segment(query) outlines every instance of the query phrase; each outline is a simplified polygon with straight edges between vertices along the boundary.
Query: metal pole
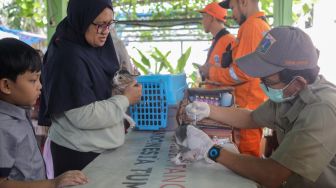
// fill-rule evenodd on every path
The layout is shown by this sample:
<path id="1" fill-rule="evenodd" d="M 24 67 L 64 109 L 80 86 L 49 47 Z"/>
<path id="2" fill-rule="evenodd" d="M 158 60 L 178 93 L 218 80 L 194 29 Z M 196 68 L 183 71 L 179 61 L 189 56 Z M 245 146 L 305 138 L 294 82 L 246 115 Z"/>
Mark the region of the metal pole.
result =
<path id="1" fill-rule="evenodd" d="M 273 0 L 274 4 L 273 10 L 274 14 L 274 26 L 291 25 L 292 25 L 293 22 L 292 17 L 292 8 L 293 0 Z"/>
<path id="2" fill-rule="evenodd" d="M 51 38 L 54 33 L 59 22 L 66 16 L 66 12 L 67 4 L 68 0 L 47 0 L 47 15 L 48 23 L 47 27 L 48 39 L 49 42 Z"/>

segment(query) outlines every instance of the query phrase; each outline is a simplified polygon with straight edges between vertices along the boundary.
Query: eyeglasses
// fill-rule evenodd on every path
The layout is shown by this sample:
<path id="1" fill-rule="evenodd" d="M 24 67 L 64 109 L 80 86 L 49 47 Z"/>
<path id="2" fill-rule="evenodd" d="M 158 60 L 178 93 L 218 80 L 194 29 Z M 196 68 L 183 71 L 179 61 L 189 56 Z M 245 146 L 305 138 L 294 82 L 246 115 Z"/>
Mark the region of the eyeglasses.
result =
<path id="1" fill-rule="evenodd" d="M 101 34 L 107 30 L 110 30 L 111 26 L 112 25 L 118 22 L 117 20 L 112 20 L 110 23 L 106 24 L 102 24 L 92 23 L 95 27 L 96 25 L 96 30 L 97 34 Z"/>

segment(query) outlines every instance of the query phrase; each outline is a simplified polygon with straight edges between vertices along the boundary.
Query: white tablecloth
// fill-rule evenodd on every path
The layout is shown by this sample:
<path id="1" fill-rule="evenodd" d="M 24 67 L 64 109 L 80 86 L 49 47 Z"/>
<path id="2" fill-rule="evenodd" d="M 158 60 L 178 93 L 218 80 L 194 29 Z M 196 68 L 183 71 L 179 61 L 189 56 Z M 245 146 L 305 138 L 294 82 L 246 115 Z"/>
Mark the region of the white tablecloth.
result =
<path id="1" fill-rule="evenodd" d="M 106 152 L 100 155 L 83 170 L 85 174 L 89 177 L 89 184 L 76 187 L 105 188 L 121 188 L 125 187 L 142 188 L 232 188 L 255 188 L 259 185 L 248 179 L 242 177 L 236 174 L 219 164 L 209 164 L 202 160 L 189 165 L 177 166 L 170 162 L 170 158 L 176 155 L 177 150 L 176 146 L 172 140 L 173 132 L 154 132 L 150 131 L 146 132 L 134 131 L 127 134 L 126 143 L 120 148 Z M 229 144 L 228 147 L 235 151 L 233 144 Z"/>

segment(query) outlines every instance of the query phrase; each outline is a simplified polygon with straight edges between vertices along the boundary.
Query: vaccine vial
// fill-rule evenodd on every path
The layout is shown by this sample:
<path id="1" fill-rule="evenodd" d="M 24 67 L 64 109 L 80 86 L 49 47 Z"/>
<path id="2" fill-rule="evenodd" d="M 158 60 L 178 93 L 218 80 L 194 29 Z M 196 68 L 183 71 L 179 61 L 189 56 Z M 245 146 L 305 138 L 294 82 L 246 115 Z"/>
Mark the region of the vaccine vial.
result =
<path id="1" fill-rule="evenodd" d="M 215 106 L 219 106 L 219 99 L 220 98 L 216 97 L 214 99 L 214 104 Z"/>
<path id="2" fill-rule="evenodd" d="M 221 93 L 220 101 L 220 105 L 224 107 L 228 107 L 232 105 L 232 94 L 231 94 L 227 92 L 223 93 Z"/>
<path id="3" fill-rule="evenodd" d="M 213 97 L 209 97 L 209 104 L 214 105 L 214 98 Z"/>

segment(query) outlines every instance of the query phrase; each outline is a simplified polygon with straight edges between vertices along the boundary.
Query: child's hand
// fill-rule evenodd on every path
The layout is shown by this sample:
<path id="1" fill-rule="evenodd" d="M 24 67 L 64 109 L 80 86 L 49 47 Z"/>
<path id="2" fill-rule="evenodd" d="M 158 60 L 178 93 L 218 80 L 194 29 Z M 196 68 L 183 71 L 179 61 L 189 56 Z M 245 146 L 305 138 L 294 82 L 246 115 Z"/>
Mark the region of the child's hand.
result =
<path id="1" fill-rule="evenodd" d="M 83 172 L 76 170 L 72 170 L 74 171 L 68 171 L 64 173 L 57 177 L 53 180 L 55 185 L 55 188 L 61 188 L 69 186 L 79 185 L 88 183 L 88 179 L 87 178 L 83 173 Z"/>

